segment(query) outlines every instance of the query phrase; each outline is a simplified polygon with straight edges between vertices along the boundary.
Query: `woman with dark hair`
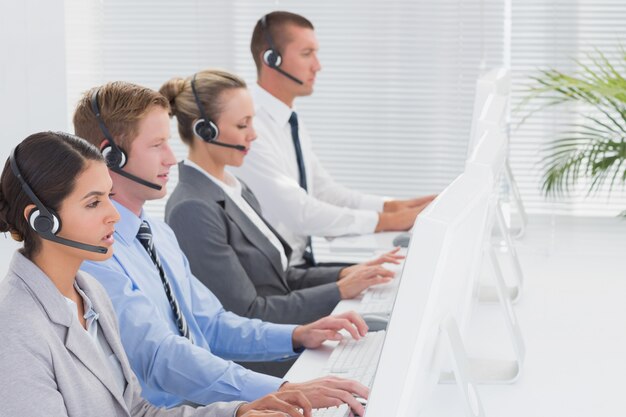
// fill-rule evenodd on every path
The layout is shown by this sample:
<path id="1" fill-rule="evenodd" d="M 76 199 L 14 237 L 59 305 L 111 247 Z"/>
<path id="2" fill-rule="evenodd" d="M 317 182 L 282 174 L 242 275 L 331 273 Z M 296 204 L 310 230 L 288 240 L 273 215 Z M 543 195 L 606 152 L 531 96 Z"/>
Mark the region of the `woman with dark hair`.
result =
<path id="1" fill-rule="evenodd" d="M 110 200 L 112 182 L 99 150 L 80 138 L 64 133 L 43 132 L 29 136 L 12 151 L 0 178 L 0 232 L 9 232 L 14 239 L 23 242 L 23 247 L 13 257 L 7 276 L 0 284 L 0 415 L 15 416 L 51 415 L 56 416 L 266 416 L 302 416 L 295 408 L 302 408 L 308 416 L 311 407 L 300 392 L 287 392 L 265 397 L 252 403 L 217 403 L 198 408 L 186 407 L 162 409 L 153 406 L 140 397 L 140 386 L 131 369 L 120 341 L 116 316 L 105 291 L 93 278 L 78 269 L 84 260 L 103 261 L 112 256 L 114 226 L 120 217 Z"/>

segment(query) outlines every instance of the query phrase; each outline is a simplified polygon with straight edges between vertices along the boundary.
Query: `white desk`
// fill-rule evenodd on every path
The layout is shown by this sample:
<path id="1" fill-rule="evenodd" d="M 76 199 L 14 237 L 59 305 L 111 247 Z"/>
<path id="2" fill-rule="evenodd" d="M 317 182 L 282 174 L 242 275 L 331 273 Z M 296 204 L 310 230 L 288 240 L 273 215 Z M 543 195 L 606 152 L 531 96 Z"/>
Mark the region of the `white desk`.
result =
<path id="1" fill-rule="evenodd" d="M 546 416 L 618 416 L 626 414 L 625 380 L 626 364 L 626 221 L 614 218 L 531 217 L 526 238 L 516 242 L 526 281 L 522 298 L 515 306 L 527 347 L 526 360 L 520 379 L 513 385 L 482 385 L 478 387 L 487 416 L 527 417 Z M 511 358 L 512 350 L 498 305 L 478 305 L 470 323 L 467 343 L 470 355 Z M 423 416 L 463 416 L 462 403 L 454 385 L 438 385 L 426 406 Z M 288 380 L 298 381 L 317 377 L 332 349 L 327 348 L 304 353 L 287 375 Z M 343 301 L 338 308 L 345 309 Z"/>
<path id="2" fill-rule="evenodd" d="M 330 239 L 314 237 L 312 241 L 315 257 L 318 262 L 361 262 L 369 260 L 373 258 L 378 254 L 393 249 L 393 240 L 400 232 L 384 232 L 364 235 L 337 237 Z"/>

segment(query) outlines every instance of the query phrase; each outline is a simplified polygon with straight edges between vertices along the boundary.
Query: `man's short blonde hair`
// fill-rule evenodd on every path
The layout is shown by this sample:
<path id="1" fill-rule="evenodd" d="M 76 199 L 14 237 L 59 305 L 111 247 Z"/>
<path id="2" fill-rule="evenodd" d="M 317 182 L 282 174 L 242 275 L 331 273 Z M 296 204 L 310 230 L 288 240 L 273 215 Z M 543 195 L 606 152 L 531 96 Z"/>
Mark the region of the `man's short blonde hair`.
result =
<path id="1" fill-rule="evenodd" d="M 92 107 L 92 99 L 97 90 L 97 102 L 102 120 L 118 146 L 128 152 L 132 141 L 138 135 L 138 126 L 143 117 L 150 111 L 154 105 L 170 111 L 168 100 L 159 93 L 151 89 L 127 82 L 117 81 L 108 83 L 99 87 L 95 87 L 83 94 L 76 107 L 73 118 L 73 122 L 76 135 L 85 139 L 97 147 L 106 139 L 100 128 Z"/>

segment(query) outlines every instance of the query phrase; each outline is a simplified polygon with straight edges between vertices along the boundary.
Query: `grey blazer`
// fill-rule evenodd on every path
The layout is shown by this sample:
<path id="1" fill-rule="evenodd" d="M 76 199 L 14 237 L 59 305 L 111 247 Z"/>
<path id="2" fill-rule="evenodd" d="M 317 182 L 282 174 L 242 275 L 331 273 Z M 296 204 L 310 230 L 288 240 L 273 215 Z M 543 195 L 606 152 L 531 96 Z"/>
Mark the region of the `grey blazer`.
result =
<path id="1" fill-rule="evenodd" d="M 196 169 L 179 163 L 179 182 L 166 204 L 165 220 L 174 231 L 181 247 L 189 260 L 192 272 L 201 281 L 217 296 L 226 309 L 240 315 L 276 323 L 302 324 L 314 321 L 329 314 L 341 299 L 336 283 L 340 267 L 317 267 L 304 269 L 291 267 L 284 271 L 281 264 L 279 253 L 263 234 L 226 194 L 220 187 Z M 253 194 L 244 184 L 242 195 L 260 216 L 260 206 Z M 288 259 L 291 249 L 268 223 L 286 249 Z"/>
<path id="2" fill-rule="evenodd" d="M 17 251 L 12 260 L 7 277 L 0 282 L 0 397 L 0 416 L 7 417 L 64 416 L 87 417 L 138 416 L 215 416 L 232 417 L 240 402 L 218 403 L 197 409 L 186 406 L 167 410 L 154 407 L 140 396 L 140 385 L 130 366 L 120 341 L 116 316 L 106 292 L 95 279 L 83 272 L 79 272 L 76 278 L 79 286 L 92 301 L 94 310 L 99 314 L 98 322 L 106 339 L 121 365 L 126 382 L 125 391 L 120 393 L 106 362 L 95 344 L 68 307 L 65 299 L 47 276 L 34 264 Z"/>

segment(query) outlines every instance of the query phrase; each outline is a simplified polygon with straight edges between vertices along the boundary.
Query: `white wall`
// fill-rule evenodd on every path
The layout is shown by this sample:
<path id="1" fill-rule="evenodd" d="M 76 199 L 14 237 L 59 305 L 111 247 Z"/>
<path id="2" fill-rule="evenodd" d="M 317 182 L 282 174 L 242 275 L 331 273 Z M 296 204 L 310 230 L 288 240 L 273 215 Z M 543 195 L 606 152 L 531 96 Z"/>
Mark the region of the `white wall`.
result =
<path id="1" fill-rule="evenodd" d="M 62 0 L 0 0 L 0 114 L 2 118 L 2 136 L 0 142 L 0 160 L 3 166 L 12 148 L 29 134 L 44 130 L 66 130 L 67 110 L 67 93 L 65 72 L 64 4 Z M 0 280 L 5 276 L 13 251 L 20 246 L 10 238 L 7 233 L 7 237 L 0 236 Z"/>

